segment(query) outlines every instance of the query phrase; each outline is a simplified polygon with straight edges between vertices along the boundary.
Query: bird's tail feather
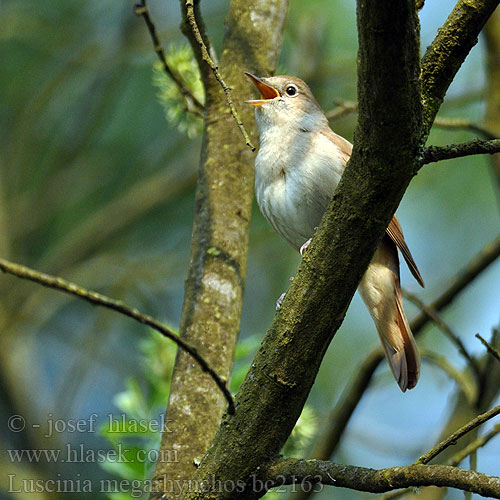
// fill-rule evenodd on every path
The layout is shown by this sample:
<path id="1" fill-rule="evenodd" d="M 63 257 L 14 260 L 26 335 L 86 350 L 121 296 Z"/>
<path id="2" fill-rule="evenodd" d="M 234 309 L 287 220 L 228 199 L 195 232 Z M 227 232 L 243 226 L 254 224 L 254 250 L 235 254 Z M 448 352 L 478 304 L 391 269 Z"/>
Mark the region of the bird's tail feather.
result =
<path id="1" fill-rule="evenodd" d="M 393 321 L 380 323 L 375 320 L 376 327 L 382 342 L 387 359 L 392 372 L 400 388 L 404 392 L 408 389 L 414 388 L 418 381 L 420 369 L 420 358 L 418 349 L 407 321 L 402 307 L 401 294 L 399 283 L 396 283 L 395 289 Z"/>
<path id="2" fill-rule="evenodd" d="M 384 349 L 391 370 L 399 386 L 403 392 L 414 387 L 418 382 L 420 367 L 420 355 L 403 310 L 399 277 L 399 264 L 396 247 L 389 239 L 385 237 L 376 252 L 359 286 L 360 293 L 374 321 Z"/>

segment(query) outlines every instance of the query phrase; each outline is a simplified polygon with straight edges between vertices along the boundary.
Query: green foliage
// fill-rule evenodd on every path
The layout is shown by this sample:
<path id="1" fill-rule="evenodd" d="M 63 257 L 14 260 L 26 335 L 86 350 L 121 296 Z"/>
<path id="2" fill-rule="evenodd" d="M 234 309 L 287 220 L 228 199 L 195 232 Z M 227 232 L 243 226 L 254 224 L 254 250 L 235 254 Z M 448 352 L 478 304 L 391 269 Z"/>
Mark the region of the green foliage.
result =
<path id="1" fill-rule="evenodd" d="M 136 378 L 127 379 L 126 389 L 115 396 L 113 401 L 122 414 L 111 421 L 107 421 L 100 429 L 101 434 L 111 445 L 117 456 L 123 457 L 123 460 L 117 460 L 112 452 L 108 460 L 101 465 L 106 471 L 122 479 L 128 480 L 128 484 L 142 484 L 152 477 L 156 460 L 155 450 L 159 449 L 161 437 L 161 418 L 169 396 L 171 376 L 177 350 L 174 344 L 167 341 L 155 331 L 151 330 L 149 337 L 139 343 L 145 382 L 141 384 Z M 317 430 L 317 421 L 314 410 L 310 406 L 306 405 L 292 433 L 283 450 L 284 455 L 295 456 L 304 456 Z M 259 335 L 252 335 L 238 343 L 235 360 L 235 368 L 231 386 L 233 392 L 237 391 L 247 371 L 260 342 Z M 128 500 L 141 497 L 136 490 L 128 492 L 107 493 L 111 500 Z M 273 499 L 278 493 L 270 491 L 266 496 L 267 500 Z"/>
<path id="2" fill-rule="evenodd" d="M 292 432 L 283 449 L 283 455 L 301 458 L 307 455 L 307 451 L 317 431 L 318 425 L 316 414 L 312 407 L 306 404 Z"/>
<path id="3" fill-rule="evenodd" d="M 202 122 L 192 113 L 178 113 L 188 105 L 158 64 L 152 75 L 153 48 L 143 21 L 134 15 L 131 2 L 63 0 L 20 0 L 2 2 L 0 122 L 0 255 L 80 283 L 178 324 L 182 310 L 183 286 L 189 260 L 194 193 L 194 174 L 199 158 L 199 139 L 189 140 L 187 122 L 198 132 Z M 131 421 L 138 410 L 156 420 L 167 402 L 170 372 L 177 349 L 158 337 L 142 346 L 143 362 L 135 345 L 146 333 L 144 327 L 17 279 L 2 277 L 2 377 L 5 387 L 4 413 L 26 414 L 43 421 L 49 412 L 62 419 L 85 418 L 89 411 L 107 415 L 112 394 L 120 408 Z M 438 296 L 454 274 L 489 240 L 498 234 L 498 207 L 486 157 L 455 160 L 422 169 L 412 182 L 399 211 L 406 239 L 426 280 L 426 288 L 420 292 L 403 264 L 401 283 L 429 303 Z M 413 461 L 415 452 L 429 443 L 429 428 L 439 431 L 455 383 L 433 365 L 426 364 L 418 390 L 399 396 L 386 367 L 377 372 L 372 390 L 350 424 L 351 439 L 342 443 L 336 459 L 370 466 Z M 324 110 L 332 108 L 336 99 L 356 99 L 356 55 L 355 2 L 316 0 L 309 2 L 291 2 L 279 72 L 305 78 Z M 300 260 L 256 210 L 252 216 L 249 258 L 238 355 L 230 389 L 235 393 L 274 314 L 274 301 L 285 289 Z M 377 333 L 360 299 L 356 295 L 340 332 L 326 355 L 309 401 L 318 414 L 325 415 L 370 349 L 378 344 Z M 497 291 L 500 273 L 497 262 L 446 313 L 446 319 L 473 354 L 482 355 L 482 347 L 472 334 L 477 331 L 486 336 L 498 319 Z M 480 124 L 484 113 L 483 38 L 459 72 L 441 110 L 442 117 L 464 118 Z M 179 28 L 178 2 L 150 2 L 157 27 L 170 50 L 166 57 L 202 102 L 203 93 L 189 47 L 172 48 L 186 42 Z M 421 13 L 422 47 L 427 47 L 455 2 L 427 2 Z M 214 49 L 221 47 L 228 1 L 205 2 L 203 12 Z M 436 352 L 459 370 L 464 365 L 452 346 L 430 326 L 418 342 L 426 350 Z M 97 463 L 75 464 L 59 462 L 50 471 L 68 477 L 79 472 L 81 478 L 100 479 L 104 474 Z M 434 129 L 428 144 L 456 143 L 474 138 L 471 131 Z M 160 437 L 139 432 L 134 436 L 130 425 L 126 436 L 108 435 L 140 449 L 154 449 Z M 334 131 L 351 139 L 357 114 L 351 113 L 331 122 Z M 498 472 L 498 454 L 485 448 L 482 458 L 492 474 Z M 26 437 L 30 448 L 46 449 L 43 433 L 32 430 Z M 26 479 L 46 474 L 45 463 L 26 464 Z M 119 477 L 148 477 L 144 463 L 138 472 L 124 466 Z M 103 446 L 94 435 L 87 435 L 91 447 Z M 360 497 L 344 490 L 340 495 L 344 500 Z M 380 441 L 358 438 L 371 431 Z M 154 195 L 152 186 L 162 185 L 162 196 Z M 408 303 L 409 317 L 418 312 Z M 415 407 L 429 408 L 427 412 L 414 412 Z M 49 444 L 63 448 L 63 442 Z"/>
<path id="4" fill-rule="evenodd" d="M 260 344 L 261 338 L 255 334 L 238 341 L 235 354 L 235 363 L 231 380 L 231 390 L 234 394 L 238 390 L 249 368 L 252 359 Z"/>
<path id="5" fill-rule="evenodd" d="M 317 432 L 318 428 L 318 423 L 315 411 L 309 404 L 305 404 L 301 414 L 295 426 L 282 451 L 282 455 L 287 456 L 301 458 L 308 456 L 308 451 Z M 273 490 L 272 488 L 264 497 L 264 500 L 276 500 L 283 497 L 283 486 L 279 486 Z M 297 484 L 294 491 L 297 491 Z"/>
<path id="6" fill-rule="evenodd" d="M 155 331 L 150 331 L 150 336 L 140 343 L 140 349 L 143 355 L 143 364 L 146 383 L 146 387 L 141 387 L 137 379 L 130 378 L 126 384 L 126 390 L 116 395 L 114 399 L 115 405 L 124 413 L 112 421 L 106 422 L 100 430 L 103 437 L 107 439 L 117 454 L 124 460 L 115 460 L 114 455 L 101 465 L 105 470 L 132 483 L 142 484 L 151 478 L 157 458 L 155 451 L 159 448 L 161 437 L 161 418 L 168 398 L 172 371 L 175 359 L 176 347 L 173 343 L 167 341 Z M 139 497 L 139 492 L 126 493 L 120 492 L 107 494 L 113 500 L 122 500 Z"/>
<path id="7" fill-rule="evenodd" d="M 159 101 L 164 109 L 166 118 L 169 124 L 175 125 L 182 132 L 187 134 L 190 138 L 200 134 L 202 130 L 202 120 L 200 116 L 193 112 L 191 105 L 182 94 L 177 86 L 165 72 L 162 63 L 159 61 L 153 65 L 153 85 L 159 89 L 157 96 Z M 198 67 L 191 50 L 186 44 L 179 46 L 171 46 L 166 55 L 166 59 L 172 70 L 179 74 L 187 87 L 198 100 L 202 103 L 204 102 L 204 92 Z"/>

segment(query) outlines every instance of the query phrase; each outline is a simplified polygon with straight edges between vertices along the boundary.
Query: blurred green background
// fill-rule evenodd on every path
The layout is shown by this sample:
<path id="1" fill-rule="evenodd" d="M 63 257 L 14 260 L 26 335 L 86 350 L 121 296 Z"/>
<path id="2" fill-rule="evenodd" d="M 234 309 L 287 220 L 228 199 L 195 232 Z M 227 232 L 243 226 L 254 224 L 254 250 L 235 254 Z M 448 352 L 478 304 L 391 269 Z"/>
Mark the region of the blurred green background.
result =
<path id="1" fill-rule="evenodd" d="M 133 2 L 104 0 L 3 0 L 0 4 L 0 256 L 63 277 L 129 303 L 175 327 L 179 324 L 188 261 L 200 136 L 186 133 L 172 112 L 167 117 L 152 79 L 156 59 L 143 20 L 134 15 Z M 1 450 L 64 449 L 68 445 L 96 451 L 110 449 L 113 444 L 101 428 L 110 414 L 157 418 L 167 401 L 168 384 L 175 348 L 126 318 L 6 275 L 0 276 L 1 372 L 1 416 L 5 422 L 16 413 L 27 422 L 24 432 L 2 431 Z M 410 185 L 398 212 L 407 240 L 427 285 L 422 292 L 403 265 L 402 285 L 428 302 L 437 296 L 466 262 L 499 232 L 499 203 L 486 157 L 474 157 L 426 166 Z M 415 391 L 402 395 L 384 363 L 350 424 L 335 460 L 375 468 L 408 463 L 435 444 L 457 385 L 446 374 L 424 361 L 421 380 Z M 325 111 L 334 107 L 335 99 L 356 100 L 356 38 L 354 1 L 292 0 L 279 71 L 306 79 Z M 286 289 L 300 258 L 273 231 L 255 207 L 251 228 L 248 272 L 235 381 L 236 386 L 272 318 L 276 298 Z M 310 398 L 306 436 L 326 415 L 362 359 L 378 342 L 375 328 L 357 295 L 327 354 Z M 484 350 L 474 336 L 475 332 L 488 339 L 499 322 L 500 266 L 497 261 L 461 295 L 443 315 L 473 354 Z M 148 475 L 152 464 L 142 463 L 128 467 L 84 459 L 79 463 L 41 458 L 18 462 L 4 451 L 0 463 L 0 498 L 14 498 L 8 491 L 22 478 L 91 479 L 95 486 L 101 478 Z M 439 116 L 467 118 L 480 124 L 484 114 L 484 69 L 481 39 L 454 81 Z M 180 12 L 177 0 L 149 0 L 151 12 L 164 45 L 177 54 L 186 43 L 179 30 Z M 423 49 L 428 45 L 454 4 L 453 0 L 429 1 L 421 13 Z M 215 48 L 220 48 L 228 1 L 202 2 L 202 11 Z M 463 359 L 437 329 L 428 327 L 418 343 L 446 357 L 456 368 L 464 368 Z M 49 421 L 87 418 L 98 413 L 96 431 L 55 433 L 46 439 Z M 500 467 L 498 445 L 493 442 L 479 453 L 479 471 L 499 475 Z M 435 129 L 429 141 L 439 145 L 473 139 L 471 132 Z M 335 131 L 351 140 L 356 118 L 353 113 L 331 123 Z M 149 446 L 158 436 L 129 434 L 134 446 Z M 30 495 L 19 491 L 15 497 L 58 498 L 61 494 L 39 491 Z M 364 498 L 370 495 L 342 490 L 341 498 Z M 106 498 L 96 487 L 87 496 Z M 462 498 L 461 492 L 449 492 L 447 498 Z M 407 303 L 409 318 L 418 311 Z M 336 494 L 327 489 L 320 498 Z"/>

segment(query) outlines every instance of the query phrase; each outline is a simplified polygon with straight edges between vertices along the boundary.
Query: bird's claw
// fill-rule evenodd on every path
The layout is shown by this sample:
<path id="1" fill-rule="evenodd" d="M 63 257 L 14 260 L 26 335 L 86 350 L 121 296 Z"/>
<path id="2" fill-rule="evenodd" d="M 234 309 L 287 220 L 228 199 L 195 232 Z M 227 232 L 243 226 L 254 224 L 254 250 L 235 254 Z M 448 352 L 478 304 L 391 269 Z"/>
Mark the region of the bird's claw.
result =
<path id="1" fill-rule="evenodd" d="M 310 238 L 302 245 L 299 251 L 302 256 L 307 249 L 311 242 L 312 238 Z"/>
<path id="2" fill-rule="evenodd" d="M 301 247 L 299 251 L 301 255 L 302 256 L 309 246 L 311 242 L 312 238 L 309 238 Z M 313 232 L 315 233 L 317 231 L 318 227 L 314 227 L 314 228 Z"/>
<path id="3" fill-rule="evenodd" d="M 283 301 L 286 294 L 286 292 L 283 292 L 279 297 L 276 302 L 276 310 L 279 310 L 281 306 Z"/>

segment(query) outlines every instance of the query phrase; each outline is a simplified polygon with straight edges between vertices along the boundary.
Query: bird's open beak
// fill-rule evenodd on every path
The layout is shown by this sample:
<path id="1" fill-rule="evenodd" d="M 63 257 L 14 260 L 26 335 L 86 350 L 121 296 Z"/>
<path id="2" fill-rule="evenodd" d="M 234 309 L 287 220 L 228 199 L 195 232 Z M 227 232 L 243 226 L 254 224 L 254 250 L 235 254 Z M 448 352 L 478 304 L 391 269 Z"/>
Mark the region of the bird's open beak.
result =
<path id="1" fill-rule="evenodd" d="M 244 102 L 246 103 L 258 107 L 267 101 L 275 98 L 280 96 L 279 92 L 273 87 L 267 84 L 260 78 L 248 72 L 245 72 L 245 75 L 249 77 L 255 85 L 259 91 L 262 99 L 256 100 L 248 100 Z"/>

